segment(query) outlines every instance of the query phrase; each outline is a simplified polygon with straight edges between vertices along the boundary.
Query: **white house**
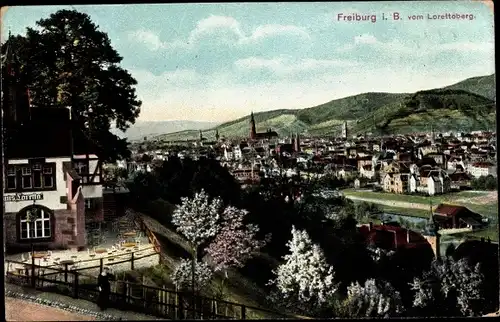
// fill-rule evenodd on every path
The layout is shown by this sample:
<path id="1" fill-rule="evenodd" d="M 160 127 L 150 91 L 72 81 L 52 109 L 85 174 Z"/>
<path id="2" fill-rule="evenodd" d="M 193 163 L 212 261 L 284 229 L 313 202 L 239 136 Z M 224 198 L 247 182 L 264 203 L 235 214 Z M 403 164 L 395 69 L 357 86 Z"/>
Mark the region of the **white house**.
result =
<path id="1" fill-rule="evenodd" d="M 497 175 L 497 167 L 493 164 L 489 162 L 474 162 L 476 163 L 472 163 L 467 166 L 467 172 L 471 174 L 474 177 L 478 178 L 478 177 L 491 175 L 496 177 Z"/>
<path id="2" fill-rule="evenodd" d="M 239 145 L 235 145 L 237 146 L 234 146 L 232 150 L 233 154 L 233 158 L 237 160 L 243 159 L 242 158 L 243 154 L 241 149 Z"/>
<path id="3" fill-rule="evenodd" d="M 366 178 L 371 179 L 375 176 L 375 172 L 372 165 L 370 163 L 369 165 L 365 165 L 361 166 L 360 171 L 360 175 Z"/>

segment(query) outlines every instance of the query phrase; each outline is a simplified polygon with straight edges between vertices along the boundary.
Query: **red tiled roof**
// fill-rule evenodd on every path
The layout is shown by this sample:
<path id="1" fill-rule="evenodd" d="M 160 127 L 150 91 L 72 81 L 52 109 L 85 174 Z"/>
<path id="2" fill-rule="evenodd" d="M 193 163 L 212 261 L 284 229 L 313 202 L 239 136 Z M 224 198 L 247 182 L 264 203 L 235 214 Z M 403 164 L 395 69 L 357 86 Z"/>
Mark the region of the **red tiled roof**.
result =
<path id="1" fill-rule="evenodd" d="M 446 204 L 439 204 L 437 208 L 434 211 L 434 213 L 446 215 L 446 216 L 451 217 L 455 216 L 460 212 L 465 210 L 468 208 L 461 206 L 457 206 Z"/>
<path id="2" fill-rule="evenodd" d="M 382 237 L 376 232 L 391 232 L 395 234 L 395 240 L 396 244 L 392 243 L 393 247 L 398 247 L 413 248 L 425 246 L 428 246 L 428 243 L 424 237 L 420 234 L 402 227 L 390 225 L 373 225 L 371 231 L 368 226 L 363 226 L 359 227 L 359 232 L 365 237 L 367 242 L 372 243 L 376 242 L 379 237 Z M 408 242 L 408 233 L 410 236 L 410 242 Z"/>
<path id="3" fill-rule="evenodd" d="M 486 168 L 493 166 L 494 165 L 488 162 L 477 162 L 472 164 L 473 167 Z"/>

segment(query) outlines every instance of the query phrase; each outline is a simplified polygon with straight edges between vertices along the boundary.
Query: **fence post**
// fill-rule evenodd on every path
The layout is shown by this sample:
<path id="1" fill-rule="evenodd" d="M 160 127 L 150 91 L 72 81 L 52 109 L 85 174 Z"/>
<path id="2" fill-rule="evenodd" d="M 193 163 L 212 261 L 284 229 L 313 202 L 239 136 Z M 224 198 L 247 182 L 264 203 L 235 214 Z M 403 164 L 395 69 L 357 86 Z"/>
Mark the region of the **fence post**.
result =
<path id="1" fill-rule="evenodd" d="M 31 273 L 31 285 L 34 289 L 36 287 L 35 270 L 35 257 L 33 255 L 33 251 L 31 256 L 32 260 Z"/>
<path id="2" fill-rule="evenodd" d="M 100 275 L 103 271 L 103 258 L 100 258 Z"/>
<path id="3" fill-rule="evenodd" d="M 245 305 L 241 305 L 241 320 L 246 320 L 246 307 Z"/>
<path id="4" fill-rule="evenodd" d="M 74 294 L 73 294 L 75 299 L 79 298 L 78 297 L 79 289 L 79 283 L 78 272 L 75 271 L 74 274 L 74 283 L 73 288 Z"/>
<path id="5" fill-rule="evenodd" d="M 68 264 L 65 264 L 65 272 L 64 276 L 66 284 L 68 281 Z"/>
<path id="6" fill-rule="evenodd" d="M 131 255 L 131 270 L 134 270 L 134 252 L 132 252 Z"/>

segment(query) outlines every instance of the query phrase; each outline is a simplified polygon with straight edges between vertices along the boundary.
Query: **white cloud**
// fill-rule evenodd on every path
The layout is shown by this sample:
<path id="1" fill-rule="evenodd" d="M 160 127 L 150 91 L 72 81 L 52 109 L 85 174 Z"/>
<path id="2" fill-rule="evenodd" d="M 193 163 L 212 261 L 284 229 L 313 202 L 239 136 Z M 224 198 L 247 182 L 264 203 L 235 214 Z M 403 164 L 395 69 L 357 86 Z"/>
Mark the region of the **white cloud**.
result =
<path id="1" fill-rule="evenodd" d="M 369 46 L 374 49 L 394 56 L 403 55 L 411 56 L 416 58 L 421 57 L 426 57 L 445 52 L 453 51 L 463 53 L 494 53 L 494 46 L 493 42 L 473 42 L 469 41 L 465 42 L 454 42 L 437 44 L 424 42 L 409 42 L 405 43 L 398 39 L 394 39 L 387 42 L 380 41 L 374 36 L 370 34 L 362 34 L 364 35 L 355 36 L 352 43 L 345 44 L 337 49 L 337 52 L 347 52 L 353 50 L 358 46 Z"/>
<path id="2" fill-rule="evenodd" d="M 151 31 L 145 30 L 136 30 L 138 31 L 131 32 L 128 36 L 129 40 L 131 40 L 142 44 L 146 46 L 151 50 L 155 51 L 163 47 L 164 43 L 160 40 L 159 36 Z"/>
<path id="3" fill-rule="evenodd" d="M 241 29 L 240 24 L 237 20 L 231 17 L 221 16 L 215 16 L 213 15 L 209 17 L 201 20 L 197 23 L 196 27 L 190 34 L 189 39 L 189 43 L 193 43 L 206 36 L 219 35 L 223 33 L 233 35 L 237 41 L 245 37 Z"/>
<path id="4" fill-rule="evenodd" d="M 255 57 L 250 57 L 248 58 L 238 60 L 234 63 L 237 68 L 249 70 L 262 69 L 267 69 L 279 75 L 286 75 L 301 72 L 327 72 L 333 68 L 351 67 L 359 65 L 356 62 L 347 60 L 338 60 L 332 59 L 328 60 L 308 59 L 304 59 L 294 60 L 281 57 L 270 59 Z"/>
<path id="5" fill-rule="evenodd" d="M 258 26 L 249 37 L 244 37 L 239 41 L 246 42 L 251 42 L 256 41 L 267 38 L 284 35 L 297 36 L 305 39 L 309 39 L 311 38 L 306 29 L 304 28 L 292 25 L 286 25 L 271 24 L 267 25 Z"/>
<path id="6" fill-rule="evenodd" d="M 374 44 L 378 42 L 376 37 L 372 35 L 368 34 L 362 34 L 364 35 L 356 36 L 354 38 L 354 43 L 357 44 Z"/>
<path id="7" fill-rule="evenodd" d="M 182 48 L 189 48 L 206 38 L 212 41 L 216 40 L 224 42 L 231 45 L 255 43 L 264 39 L 283 36 L 287 36 L 298 37 L 306 40 L 311 38 L 306 29 L 298 26 L 290 25 L 271 24 L 258 26 L 248 37 L 242 30 L 240 23 L 232 17 L 211 15 L 210 17 L 201 20 L 197 22 L 196 26 L 190 33 L 186 40 L 177 39 L 170 42 L 165 42 L 161 40 L 159 36 L 151 31 L 143 30 L 134 31 L 128 34 L 129 40 L 136 41 L 145 45 L 151 50 L 155 51 L 161 49 L 166 49 L 171 48 L 175 49 Z"/>

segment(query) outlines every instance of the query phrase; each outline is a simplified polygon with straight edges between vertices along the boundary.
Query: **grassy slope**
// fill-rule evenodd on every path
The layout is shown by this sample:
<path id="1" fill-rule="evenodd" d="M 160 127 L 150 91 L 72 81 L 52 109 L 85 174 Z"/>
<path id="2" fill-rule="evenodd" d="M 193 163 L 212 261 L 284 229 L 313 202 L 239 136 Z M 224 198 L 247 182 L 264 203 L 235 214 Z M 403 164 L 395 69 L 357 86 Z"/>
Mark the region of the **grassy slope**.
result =
<path id="1" fill-rule="evenodd" d="M 436 130 L 464 130 L 490 128 L 496 126 L 496 121 L 494 105 L 496 94 L 494 75 L 466 79 L 461 82 L 439 89 L 418 92 L 413 94 L 375 93 L 365 93 L 331 101 L 320 105 L 299 110 L 277 110 L 255 113 L 257 131 L 261 132 L 271 128 L 281 136 L 296 132 L 314 135 L 337 134 L 340 130 L 340 125 L 346 120 L 351 133 L 378 132 L 383 128 L 382 133 L 401 133 L 417 131 L 428 131 L 431 122 Z M 217 127 L 221 136 L 232 137 L 248 137 L 250 115 L 222 124 Z M 199 131 L 183 131 L 160 136 L 163 140 L 195 139 L 199 137 Z M 215 133 L 214 129 L 203 131 L 204 136 L 211 140 Z M 413 106 L 409 103 L 418 103 Z"/>
<path id="2" fill-rule="evenodd" d="M 475 193 L 467 191 L 429 197 L 414 195 L 405 195 L 388 193 L 367 191 L 356 191 L 348 189 L 349 190 L 344 190 L 345 195 L 348 195 L 367 198 L 371 199 L 386 200 L 401 201 L 411 203 L 416 203 L 428 205 L 430 200 L 435 207 L 440 203 L 447 203 L 465 206 L 466 207 L 483 215 L 490 217 L 497 217 L 498 215 L 497 202 L 486 204 L 469 203 L 465 200 L 472 197 L 479 197 L 487 194 L 487 192 Z"/>

